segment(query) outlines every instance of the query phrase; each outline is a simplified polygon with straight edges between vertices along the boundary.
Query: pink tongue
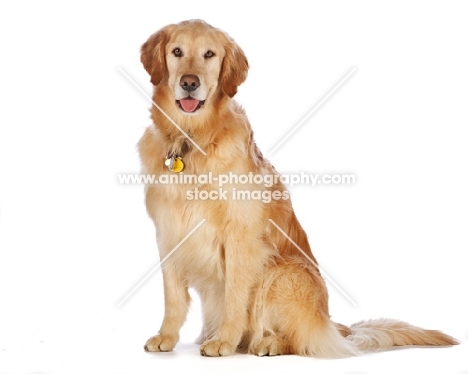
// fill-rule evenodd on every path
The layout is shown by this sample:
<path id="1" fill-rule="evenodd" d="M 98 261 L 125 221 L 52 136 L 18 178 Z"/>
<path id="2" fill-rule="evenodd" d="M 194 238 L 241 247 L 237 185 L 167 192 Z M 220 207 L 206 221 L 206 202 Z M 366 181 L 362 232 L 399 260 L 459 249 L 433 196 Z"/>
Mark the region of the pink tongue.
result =
<path id="1" fill-rule="evenodd" d="M 185 98 L 187 99 L 182 99 L 179 101 L 184 111 L 188 112 L 192 112 L 195 111 L 199 104 L 199 100 L 194 99 L 190 98 Z"/>

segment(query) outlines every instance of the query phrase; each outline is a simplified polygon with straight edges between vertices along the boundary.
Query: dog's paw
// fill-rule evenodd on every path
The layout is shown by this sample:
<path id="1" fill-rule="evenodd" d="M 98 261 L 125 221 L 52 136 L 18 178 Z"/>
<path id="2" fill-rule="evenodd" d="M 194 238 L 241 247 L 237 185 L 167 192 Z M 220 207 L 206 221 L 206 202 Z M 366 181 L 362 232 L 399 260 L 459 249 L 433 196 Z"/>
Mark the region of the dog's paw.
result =
<path id="1" fill-rule="evenodd" d="M 219 356 L 228 356 L 234 354 L 237 345 L 215 339 L 212 340 L 208 340 L 203 343 L 200 348 L 200 352 L 202 356 L 218 357 Z"/>
<path id="2" fill-rule="evenodd" d="M 262 339 L 259 344 L 250 349 L 252 353 L 258 356 L 271 356 L 282 355 L 284 348 L 283 341 L 279 338 L 275 336 L 269 336 Z"/>
<path id="3" fill-rule="evenodd" d="M 176 344 L 178 340 L 177 336 L 167 335 L 157 335 L 150 338 L 146 343 L 144 347 L 145 351 L 150 352 L 167 352 L 172 351 Z"/>

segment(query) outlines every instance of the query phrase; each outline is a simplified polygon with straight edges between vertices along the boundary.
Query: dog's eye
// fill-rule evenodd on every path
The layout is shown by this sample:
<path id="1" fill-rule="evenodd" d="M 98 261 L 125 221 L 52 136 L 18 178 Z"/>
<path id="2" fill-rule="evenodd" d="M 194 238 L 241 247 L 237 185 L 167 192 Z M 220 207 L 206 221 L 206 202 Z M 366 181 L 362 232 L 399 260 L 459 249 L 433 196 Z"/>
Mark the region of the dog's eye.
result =
<path id="1" fill-rule="evenodd" d="M 182 57 L 182 52 L 180 48 L 175 48 L 173 51 L 173 53 L 175 56 L 176 57 Z"/>
<path id="2" fill-rule="evenodd" d="M 206 52 L 204 56 L 206 58 L 210 58 L 215 56 L 215 54 L 211 51 L 210 50 Z"/>

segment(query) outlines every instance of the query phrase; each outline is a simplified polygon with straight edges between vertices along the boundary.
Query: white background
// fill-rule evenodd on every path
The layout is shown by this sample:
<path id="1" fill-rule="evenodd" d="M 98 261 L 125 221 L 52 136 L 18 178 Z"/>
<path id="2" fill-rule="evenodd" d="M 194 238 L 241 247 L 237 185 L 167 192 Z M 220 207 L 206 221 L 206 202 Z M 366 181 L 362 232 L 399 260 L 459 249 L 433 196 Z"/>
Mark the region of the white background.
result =
<path id="1" fill-rule="evenodd" d="M 357 302 L 355 307 L 329 284 L 332 318 L 348 324 L 364 318 L 395 317 L 429 328 L 440 329 L 466 342 L 468 330 L 467 273 L 468 184 L 467 163 L 468 90 L 467 5 L 463 2 L 444 1 L 343 2 L 261 2 L 246 1 L 195 1 L 71 2 L 19 2 L 0 5 L 0 179 L 0 372 L 83 373 L 146 373 L 183 370 L 193 372 L 261 372 L 282 373 L 301 371 L 320 373 L 468 373 L 466 343 L 450 349 L 404 349 L 340 360 L 325 360 L 297 357 L 260 358 L 243 355 L 218 359 L 202 358 L 193 342 L 201 326 L 199 304 L 195 301 L 175 352 L 164 354 L 147 354 L 142 347 L 148 337 L 157 332 L 162 316 L 162 278 L 157 271 L 119 308 L 118 303 L 159 262 L 152 225 L 144 210 L 142 186 L 119 186 L 117 174 L 140 172 L 135 145 L 149 121 L 149 103 L 117 69 L 123 68 L 147 93 L 151 93 L 150 80 L 139 61 L 139 48 L 149 35 L 166 24 L 199 17 L 229 33 L 243 47 L 251 66 L 248 81 L 240 88 L 237 98 L 248 112 L 260 148 L 267 154 L 353 67 L 357 71 L 270 158 L 280 172 L 354 173 L 358 182 L 351 186 L 292 187 L 291 192 L 296 211 L 311 240 L 314 252 L 325 271 Z"/>

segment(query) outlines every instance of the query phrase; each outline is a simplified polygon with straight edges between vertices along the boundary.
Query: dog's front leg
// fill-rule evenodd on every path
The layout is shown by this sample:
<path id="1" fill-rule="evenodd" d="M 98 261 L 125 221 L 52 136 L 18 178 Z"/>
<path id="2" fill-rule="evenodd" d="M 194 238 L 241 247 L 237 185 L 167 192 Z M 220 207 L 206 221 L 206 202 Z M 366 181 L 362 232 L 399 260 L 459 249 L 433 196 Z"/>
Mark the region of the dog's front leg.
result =
<path id="1" fill-rule="evenodd" d="M 237 232 L 226 240 L 224 247 L 225 251 L 225 285 L 223 314 L 218 331 L 213 338 L 204 342 L 199 350 L 203 356 L 223 356 L 232 355 L 235 351 L 247 327 L 249 307 L 252 287 L 258 283 L 265 261 L 268 251 L 260 240 L 248 235 L 244 232 Z"/>
<path id="2" fill-rule="evenodd" d="M 186 282 L 180 277 L 173 263 L 169 262 L 162 270 L 163 274 L 165 306 L 165 315 L 160 329 L 158 334 L 150 338 L 145 344 L 144 349 L 151 352 L 161 352 L 172 351 L 179 339 L 179 331 L 183 324 L 186 318 L 190 302 L 190 298 Z"/>

